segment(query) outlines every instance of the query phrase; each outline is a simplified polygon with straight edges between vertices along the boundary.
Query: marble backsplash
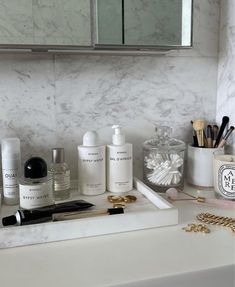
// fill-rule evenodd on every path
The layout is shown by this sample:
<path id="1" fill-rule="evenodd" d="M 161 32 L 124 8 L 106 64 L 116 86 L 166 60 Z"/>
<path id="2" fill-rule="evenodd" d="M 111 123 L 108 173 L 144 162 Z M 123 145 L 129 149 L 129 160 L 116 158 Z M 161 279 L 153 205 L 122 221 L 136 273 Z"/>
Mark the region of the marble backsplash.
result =
<path id="1" fill-rule="evenodd" d="M 127 141 L 132 142 L 134 146 L 134 167 L 136 175 L 140 175 L 142 168 L 142 143 L 153 135 L 155 124 L 167 124 L 173 128 L 173 135 L 187 142 L 191 140 L 191 128 L 190 119 L 201 117 L 214 122 L 216 114 L 217 66 L 219 12 L 219 0 L 213 0 L 201 1 L 195 0 L 194 48 L 190 50 L 171 52 L 166 55 L 144 56 L 108 56 L 62 55 L 14 54 L 0 54 L 0 93 L 1 97 L 0 114 L 0 124 L 1 138 L 12 136 L 18 136 L 22 141 L 22 149 L 23 161 L 32 155 L 41 155 L 50 163 L 50 148 L 58 146 L 65 147 L 67 161 L 71 167 L 73 179 L 77 177 L 77 145 L 81 143 L 84 132 L 89 129 L 97 130 L 103 143 L 110 143 L 112 134 L 111 125 L 118 123 L 125 127 Z"/>
<path id="2" fill-rule="evenodd" d="M 90 129 L 98 131 L 103 142 L 108 144 L 111 139 L 111 124 L 118 124 L 124 125 L 128 141 L 134 143 L 135 170 L 140 167 L 141 158 L 142 142 L 153 135 L 155 124 L 169 124 L 173 129 L 174 135 L 186 141 L 190 141 L 191 131 L 190 120 L 199 116 L 204 117 L 209 120 L 213 120 L 215 116 L 217 61 L 213 58 L 163 57 L 75 56 L 57 56 L 54 63 L 52 58 L 29 56 L 5 56 L 1 56 L 0 77 L 0 91 L 2 102 L 0 109 L 1 119 L 0 126 L 2 138 L 8 136 L 18 136 L 22 141 L 22 145 L 24 158 L 32 154 L 39 154 L 50 160 L 50 148 L 57 146 L 65 146 L 67 159 L 73 171 L 73 177 L 76 177 L 76 146 L 81 143 L 82 136 L 85 131 Z"/>
<path id="3" fill-rule="evenodd" d="M 231 125 L 235 125 L 235 65 L 235 17 L 234 19 L 235 11 L 235 0 L 222 0 L 221 3 L 221 10 L 220 33 L 220 48 L 219 55 L 218 78 L 218 84 L 217 107 L 217 121 L 220 122 L 223 115 L 227 115 L 230 117 L 230 121 Z M 229 151 L 235 154 L 235 134 L 233 131 L 233 136 L 229 139 L 230 147 Z"/>

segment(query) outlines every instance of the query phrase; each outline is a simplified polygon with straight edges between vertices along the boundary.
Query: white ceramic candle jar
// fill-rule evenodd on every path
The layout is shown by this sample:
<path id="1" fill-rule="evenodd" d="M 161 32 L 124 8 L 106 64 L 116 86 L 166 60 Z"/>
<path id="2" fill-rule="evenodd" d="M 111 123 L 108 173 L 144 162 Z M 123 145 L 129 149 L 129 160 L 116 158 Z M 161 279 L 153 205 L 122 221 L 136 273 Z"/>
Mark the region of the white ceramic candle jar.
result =
<path id="1" fill-rule="evenodd" d="M 214 186 L 216 194 L 217 197 L 221 197 L 232 200 L 235 200 L 235 155 L 216 155 L 215 154 L 213 163 L 214 169 Z"/>

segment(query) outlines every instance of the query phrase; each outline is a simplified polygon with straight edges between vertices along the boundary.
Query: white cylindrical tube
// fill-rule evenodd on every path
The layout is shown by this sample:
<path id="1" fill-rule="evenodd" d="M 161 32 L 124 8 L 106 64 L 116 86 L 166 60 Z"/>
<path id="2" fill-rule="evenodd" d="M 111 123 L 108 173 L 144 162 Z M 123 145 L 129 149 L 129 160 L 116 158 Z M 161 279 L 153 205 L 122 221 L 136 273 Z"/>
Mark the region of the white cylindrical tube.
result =
<path id="1" fill-rule="evenodd" d="M 17 138 L 7 138 L 2 140 L 1 146 L 2 152 L 2 165 L 3 187 L 3 199 L 5 204 L 10 205 L 14 205 L 19 203 L 19 190 L 18 179 L 20 171 L 20 140 Z"/>

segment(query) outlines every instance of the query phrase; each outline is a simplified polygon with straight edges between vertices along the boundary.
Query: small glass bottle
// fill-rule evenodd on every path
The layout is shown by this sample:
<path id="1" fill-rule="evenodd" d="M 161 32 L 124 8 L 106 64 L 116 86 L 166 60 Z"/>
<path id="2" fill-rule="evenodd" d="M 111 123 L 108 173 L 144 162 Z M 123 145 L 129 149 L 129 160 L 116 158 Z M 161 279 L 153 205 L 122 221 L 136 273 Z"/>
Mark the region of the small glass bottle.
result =
<path id="1" fill-rule="evenodd" d="M 53 148 L 52 151 L 52 162 L 50 166 L 49 172 L 53 179 L 53 183 L 54 195 L 55 200 L 64 200 L 69 198 L 70 196 L 70 171 L 67 164 L 65 162 L 65 157 L 64 148 Z"/>
<path id="2" fill-rule="evenodd" d="M 165 192 L 168 188 L 173 187 L 183 189 L 184 183 L 184 167 L 185 147 L 186 147 L 184 142 L 170 137 L 171 129 L 165 126 L 155 128 L 156 134 L 154 138 L 146 141 L 143 143 L 144 163 L 144 182 L 154 190 L 160 192 Z"/>

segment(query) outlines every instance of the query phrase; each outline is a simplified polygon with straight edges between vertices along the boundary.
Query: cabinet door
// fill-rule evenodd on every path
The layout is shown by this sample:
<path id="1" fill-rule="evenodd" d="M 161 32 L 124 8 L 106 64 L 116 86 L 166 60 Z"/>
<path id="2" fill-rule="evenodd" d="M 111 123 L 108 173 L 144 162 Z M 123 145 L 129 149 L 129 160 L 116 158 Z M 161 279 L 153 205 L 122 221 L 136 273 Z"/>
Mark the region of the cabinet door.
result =
<path id="1" fill-rule="evenodd" d="M 91 9 L 89 0 L 0 0 L 0 44 L 9 45 L 27 45 L 31 46 L 36 45 L 45 45 L 52 46 L 56 45 L 73 46 L 91 46 Z"/>
<path id="2" fill-rule="evenodd" d="M 33 0 L 33 10 L 34 32 L 34 44 L 47 45 L 64 45 L 91 46 L 91 26 L 90 1 L 86 0 Z"/>
<path id="3" fill-rule="evenodd" d="M 124 1 L 125 25 L 124 24 L 125 42 L 126 45 L 148 45 L 152 46 L 157 45 L 161 46 L 174 45 L 181 45 L 182 31 L 182 0 L 128 0 Z"/>
<path id="4" fill-rule="evenodd" d="M 96 3 L 97 15 L 96 13 L 97 21 L 97 42 L 100 44 L 115 45 L 119 45 L 124 44 L 123 41 L 123 35 L 122 8 L 123 8 L 122 4 L 122 0 L 97 0 Z"/>
<path id="5" fill-rule="evenodd" d="M 0 0 L 0 44 L 24 44 L 33 43 L 33 30 L 32 7 L 32 0 Z"/>
<path id="6" fill-rule="evenodd" d="M 128 46 L 152 47 L 159 46 L 170 47 L 191 46 L 192 16 L 192 0 L 96 0 L 97 12 L 97 36 L 97 44 L 118 45 L 123 47 Z"/>

